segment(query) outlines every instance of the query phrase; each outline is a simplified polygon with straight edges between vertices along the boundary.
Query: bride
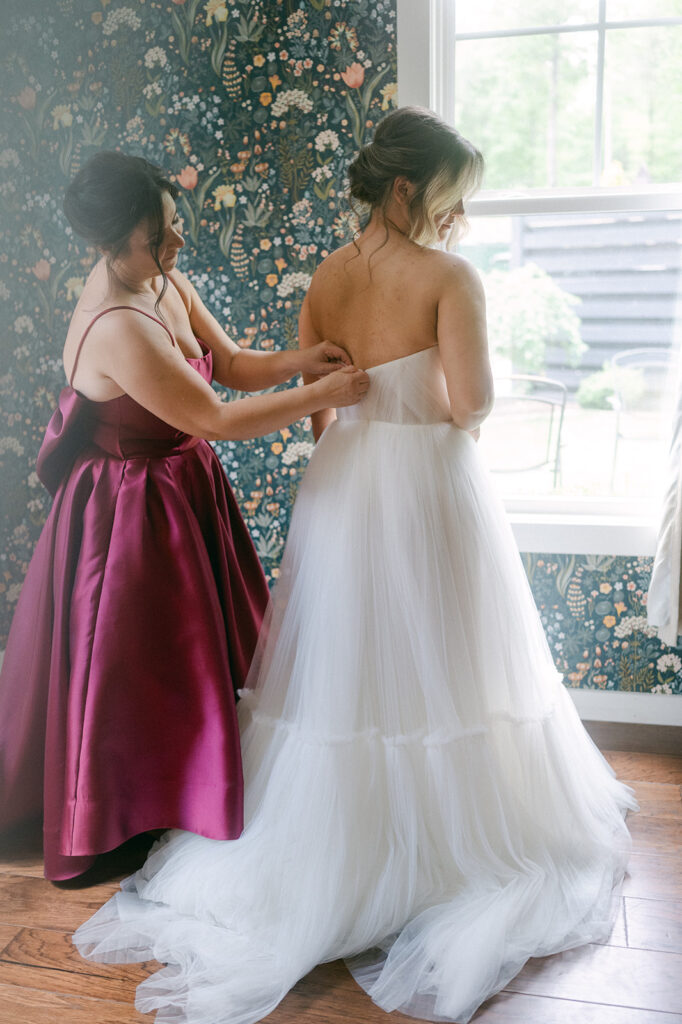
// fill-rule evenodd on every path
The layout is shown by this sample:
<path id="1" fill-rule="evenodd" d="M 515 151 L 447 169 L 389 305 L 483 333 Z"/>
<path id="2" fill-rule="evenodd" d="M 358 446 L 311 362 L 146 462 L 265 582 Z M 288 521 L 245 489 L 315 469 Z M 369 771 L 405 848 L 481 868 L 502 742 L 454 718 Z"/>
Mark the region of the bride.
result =
<path id="1" fill-rule="evenodd" d="M 637 805 L 587 736 L 554 667 L 509 526 L 478 457 L 474 434 L 493 404 L 483 297 L 476 271 L 444 245 L 463 223 L 462 199 L 479 184 L 483 159 L 470 143 L 427 111 L 406 107 L 389 114 L 349 168 L 352 196 L 369 207 L 368 223 L 356 241 L 329 256 L 315 275 L 301 314 L 301 345 L 332 337 L 371 375 L 369 395 L 356 407 L 317 414 L 314 427 L 320 439 L 302 483 L 268 623 L 239 708 L 245 776 L 246 827 L 239 840 L 219 842 L 175 830 L 160 839 L 143 868 L 74 937 L 82 955 L 101 961 L 156 959 L 168 964 L 138 989 L 137 1006 L 169 1024 L 250 1024 L 267 1016 L 295 983 L 318 963 L 344 957 L 357 981 L 380 1007 L 424 1019 L 467 1022 L 481 1003 L 508 982 L 527 959 L 607 937 L 612 920 L 613 892 L 624 872 L 630 842 L 623 814 Z"/>

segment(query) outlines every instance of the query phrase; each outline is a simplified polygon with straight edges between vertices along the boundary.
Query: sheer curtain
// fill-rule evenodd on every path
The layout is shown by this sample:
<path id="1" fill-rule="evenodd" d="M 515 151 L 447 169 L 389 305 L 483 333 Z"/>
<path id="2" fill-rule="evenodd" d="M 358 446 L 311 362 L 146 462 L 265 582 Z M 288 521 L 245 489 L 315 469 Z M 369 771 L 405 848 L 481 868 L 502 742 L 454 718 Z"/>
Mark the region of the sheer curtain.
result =
<path id="1" fill-rule="evenodd" d="M 682 629 L 682 584 L 681 563 L 682 541 L 682 358 L 678 366 L 676 401 L 673 418 L 669 468 L 669 479 L 663 502 L 663 513 L 659 532 L 652 576 L 648 594 L 648 621 L 657 628 L 660 638 L 669 645 L 676 646 Z"/>

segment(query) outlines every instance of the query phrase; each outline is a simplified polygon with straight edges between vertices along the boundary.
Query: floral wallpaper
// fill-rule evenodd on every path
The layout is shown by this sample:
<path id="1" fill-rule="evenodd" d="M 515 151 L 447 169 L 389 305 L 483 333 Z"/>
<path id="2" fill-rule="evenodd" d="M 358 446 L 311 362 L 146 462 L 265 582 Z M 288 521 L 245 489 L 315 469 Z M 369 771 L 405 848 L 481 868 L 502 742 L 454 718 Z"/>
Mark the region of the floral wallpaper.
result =
<path id="1" fill-rule="evenodd" d="M 353 218 L 343 197 L 345 165 L 396 99 L 395 0 L 50 0 L 4 0 L 0 64 L 4 102 L 0 118 L 0 300 L 4 337 L 0 366 L 0 649 L 4 644 L 25 571 L 50 502 L 33 469 L 42 435 L 64 381 L 59 357 L 68 318 L 96 255 L 70 233 L 60 208 L 65 185 L 93 151 L 106 146 L 144 155 L 163 166 L 178 182 L 187 243 L 179 264 L 240 345 L 266 350 L 296 345 L 298 310 L 314 267 L 329 251 L 347 239 Z M 643 612 L 650 560 L 526 555 L 526 566 L 559 667 L 568 685 L 682 693 L 682 664 L 678 653 L 662 646 L 646 626 Z M 313 447 L 308 424 L 302 423 L 251 443 L 224 442 L 215 445 L 232 483 L 269 579 L 275 580 L 297 485 Z"/>
<path id="2" fill-rule="evenodd" d="M 51 0 L 5 0 L 1 68 L 4 102 L 0 122 L 0 287 L 5 341 L 0 364 L 0 648 L 4 646 L 11 616 L 37 535 L 50 505 L 33 469 L 41 437 L 64 381 L 59 358 L 68 318 L 95 256 L 70 233 L 60 208 L 65 186 L 89 155 L 103 146 L 138 153 L 162 165 L 178 182 L 187 243 L 179 264 L 240 346 L 266 350 L 296 345 L 298 309 L 315 266 L 331 250 L 347 239 L 351 211 L 342 197 L 345 165 L 396 96 L 394 0 Z M 269 578 L 276 578 L 296 485 L 312 448 L 308 425 L 299 424 L 256 442 L 217 444 Z"/>
<path id="3" fill-rule="evenodd" d="M 652 567 L 652 558 L 591 555 L 524 554 L 523 561 L 557 667 L 568 687 L 674 694 L 682 694 L 682 652 L 662 643 L 646 618 L 646 598 Z"/>

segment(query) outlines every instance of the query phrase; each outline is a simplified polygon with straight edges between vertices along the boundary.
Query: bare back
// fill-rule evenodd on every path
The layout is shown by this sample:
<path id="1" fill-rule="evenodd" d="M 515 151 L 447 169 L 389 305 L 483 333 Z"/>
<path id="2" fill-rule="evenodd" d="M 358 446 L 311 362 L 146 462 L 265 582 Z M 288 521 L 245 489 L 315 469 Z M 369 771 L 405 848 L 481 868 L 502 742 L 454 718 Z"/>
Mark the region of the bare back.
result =
<path id="1" fill-rule="evenodd" d="M 313 322 L 320 337 L 333 339 L 348 351 L 356 365 L 366 368 L 401 357 L 437 344 L 437 314 L 439 289 L 434 277 L 436 254 L 392 235 L 383 247 L 384 232 L 373 232 L 370 237 L 362 236 L 357 246 L 349 244 L 334 252 L 317 271 L 309 293 L 310 310 Z"/>
<path id="2" fill-rule="evenodd" d="M 481 282 L 474 268 L 461 256 L 412 244 L 401 231 L 391 230 L 387 239 L 384 227 L 371 224 L 355 244 L 344 246 L 329 256 L 315 273 L 299 319 L 299 344 L 309 346 L 324 338 L 346 348 L 356 366 L 368 369 L 438 345 L 453 422 L 465 430 L 475 429 L 492 408 L 493 390 L 485 322 L 485 301 Z M 319 436 L 333 414 L 329 411 L 318 414 L 313 420 L 315 436 Z"/>

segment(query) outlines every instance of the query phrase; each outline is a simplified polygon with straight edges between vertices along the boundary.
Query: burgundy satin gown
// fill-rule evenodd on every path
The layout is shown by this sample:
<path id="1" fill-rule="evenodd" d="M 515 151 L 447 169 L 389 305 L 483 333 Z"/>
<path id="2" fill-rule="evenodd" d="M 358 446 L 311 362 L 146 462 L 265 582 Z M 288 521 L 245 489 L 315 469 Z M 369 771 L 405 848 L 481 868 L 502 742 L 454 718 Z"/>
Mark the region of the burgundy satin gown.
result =
<path id="1" fill-rule="evenodd" d="M 43 813 L 45 876 L 56 881 L 80 874 L 102 853 L 137 833 L 173 826 L 219 840 L 235 838 L 243 828 L 243 788 L 234 692 L 244 683 L 268 600 L 267 584 L 251 540 L 216 454 L 207 442 L 175 430 L 125 395 L 107 402 L 90 402 L 69 386 L 62 391 L 38 457 L 37 473 L 55 500 L 38 543 L 16 609 L 0 679 L 0 830 Z M 212 380 L 212 354 L 207 349 L 202 357 L 187 360 L 206 381 Z"/>

